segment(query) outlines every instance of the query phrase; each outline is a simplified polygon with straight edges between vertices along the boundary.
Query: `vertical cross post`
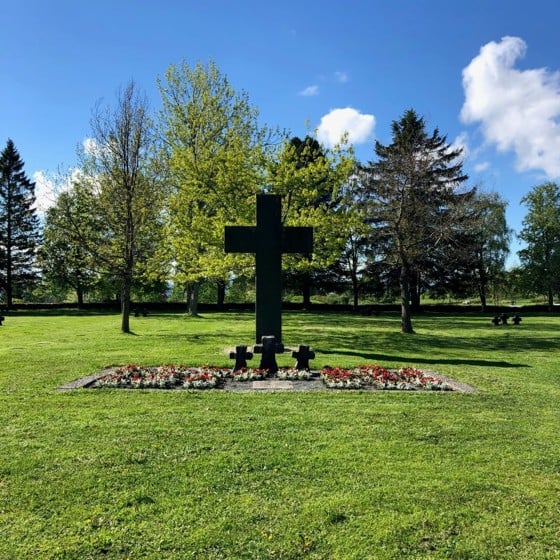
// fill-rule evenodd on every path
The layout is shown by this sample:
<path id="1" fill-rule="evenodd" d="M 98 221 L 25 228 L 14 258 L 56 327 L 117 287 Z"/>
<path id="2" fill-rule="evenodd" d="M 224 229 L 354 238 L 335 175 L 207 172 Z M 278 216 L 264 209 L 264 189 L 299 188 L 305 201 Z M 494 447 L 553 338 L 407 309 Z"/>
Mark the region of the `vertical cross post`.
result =
<path id="1" fill-rule="evenodd" d="M 282 342 L 281 314 L 282 292 L 282 266 L 281 259 L 283 253 L 311 253 L 313 248 L 313 231 L 311 227 L 282 227 L 281 204 L 281 197 L 277 195 L 259 194 L 257 198 L 257 207 L 256 226 L 225 226 L 225 253 L 254 253 L 256 265 L 256 333 L 255 340 L 258 344 L 264 336 L 274 336 L 278 343 Z"/>

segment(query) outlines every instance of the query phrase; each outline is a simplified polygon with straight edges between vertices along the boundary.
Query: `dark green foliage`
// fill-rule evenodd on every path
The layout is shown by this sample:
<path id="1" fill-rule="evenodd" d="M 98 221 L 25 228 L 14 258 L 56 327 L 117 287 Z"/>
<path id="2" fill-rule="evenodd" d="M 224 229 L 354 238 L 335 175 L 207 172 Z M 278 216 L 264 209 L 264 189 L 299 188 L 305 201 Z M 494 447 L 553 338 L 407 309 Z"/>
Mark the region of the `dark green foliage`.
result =
<path id="1" fill-rule="evenodd" d="M 472 194 L 461 188 L 467 177 L 462 170 L 461 151 L 452 149 L 436 127 L 431 135 L 427 134 L 425 121 L 412 110 L 408 110 L 399 121 L 394 121 L 392 125 L 392 144 L 384 145 L 377 141 L 375 147 L 377 160 L 364 169 L 369 207 L 369 219 L 385 242 L 382 256 L 387 266 L 399 268 L 400 274 L 401 302 L 402 310 L 402 332 L 413 333 L 411 318 L 411 302 L 418 301 L 418 273 L 426 268 L 426 264 L 440 248 L 453 246 L 458 224 L 464 220 L 464 210 Z"/>
<path id="2" fill-rule="evenodd" d="M 310 136 L 306 136 L 303 140 L 295 136 L 282 147 L 278 158 L 270 166 L 271 192 L 282 195 L 283 199 L 283 219 L 287 224 L 312 226 L 314 230 L 314 244 L 313 255 L 305 255 L 286 259 L 286 281 L 285 285 L 288 289 L 302 292 L 304 306 L 310 306 L 312 292 L 328 290 L 332 284 L 334 271 L 328 269 L 336 260 L 344 245 L 346 222 L 341 214 L 342 188 L 353 165 L 353 161 L 349 153 L 328 149 L 320 145 L 318 141 Z"/>
<path id="3" fill-rule="evenodd" d="M 34 268 L 35 250 L 39 240 L 39 224 L 34 206 L 35 202 L 35 184 L 29 180 L 23 170 L 24 164 L 11 138 L 0 155 L 0 288 L 3 292 L 6 304 L 10 307 L 14 297 L 17 297 L 35 281 L 36 275 Z"/>
<path id="4" fill-rule="evenodd" d="M 496 291 L 498 285 L 503 282 L 506 258 L 508 254 L 511 231 L 507 226 L 505 214 L 506 204 L 497 193 L 467 193 L 463 212 L 457 214 L 453 227 L 453 235 L 443 239 L 441 243 L 431 251 L 416 278 L 419 289 L 433 297 L 443 297 L 449 294 L 456 298 L 466 298 L 476 293 L 480 299 L 482 311 L 486 309 L 488 293 Z"/>

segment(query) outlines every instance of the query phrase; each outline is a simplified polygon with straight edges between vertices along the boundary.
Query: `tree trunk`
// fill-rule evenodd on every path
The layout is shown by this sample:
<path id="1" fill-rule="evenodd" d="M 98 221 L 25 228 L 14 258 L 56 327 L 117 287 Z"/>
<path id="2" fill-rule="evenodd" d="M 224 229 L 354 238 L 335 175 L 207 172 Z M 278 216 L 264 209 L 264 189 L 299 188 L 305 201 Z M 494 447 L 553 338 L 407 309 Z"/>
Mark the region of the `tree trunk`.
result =
<path id="1" fill-rule="evenodd" d="M 307 310 L 311 308 L 311 278 L 309 273 L 303 273 L 302 281 L 303 283 L 302 289 L 303 303 L 303 309 Z"/>
<path id="2" fill-rule="evenodd" d="M 217 281 L 217 309 L 219 310 L 223 310 L 224 308 L 225 297 L 226 289 L 226 283 L 224 280 L 220 279 L 218 280 Z"/>
<path id="3" fill-rule="evenodd" d="M 548 291 L 548 295 L 547 293 L 548 299 L 548 309 L 549 311 L 553 311 L 554 305 L 553 291 L 552 287 L 549 286 Z"/>
<path id="4" fill-rule="evenodd" d="M 130 313 L 131 303 L 130 299 L 131 293 L 131 280 L 128 276 L 123 279 L 123 283 L 121 293 L 121 333 L 130 333 Z"/>
<path id="5" fill-rule="evenodd" d="M 410 273 L 409 288 L 409 296 L 411 304 L 411 311 L 416 312 L 420 311 L 420 280 L 419 273 L 416 271 Z"/>
<path id="6" fill-rule="evenodd" d="M 11 249 L 9 246 L 6 251 L 7 252 L 6 275 L 6 286 L 5 290 L 6 298 L 6 304 L 8 309 L 11 309 L 13 304 L 13 283 L 12 268 Z"/>
<path id="7" fill-rule="evenodd" d="M 412 326 L 411 316 L 410 295 L 410 270 L 404 263 L 401 267 L 400 277 L 401 293 L 401 332 L 409 334 L 415 333 Z"/>
<path id="8" fill-rule="evenodd" d="M 198 308 L 199 290 L 199 286 L 200 288 L 199 282 L 194 282 L 189 286 L 188 295 L 188 315 L 194 317 L 198 317 Z"/>
<path id="9" fill-rule="evenodd" d="M 479 272 L 478 285 L 478 291 L 481 303 L 481 312 L 485 312 L 487 307 L 487 292 L 486 288 L 487 284 L 487 277 L 485 268 L 484 263 L 479 256 L 479 260 L 481 263 L 478 267 Z"/>
<path id="10" fill-rule="evenodd" d="M 13 299 L 13 295 L 11 281 L 7 283 L 5 291 L 6 297 L 6 305 L 8 309 L 12 309 Z"/>
<path id="11" fill-rule="evenodd" d="M 352 283 L 353 299 L 353 310 L 356 311 L 358 310 L 359 300 L 359 286 L 358 279 L 356 275 L 357 274 L 352 273 L 351 278 Z"/>
<path id="12" fill-rule="evenodd" d="M 485 287 L 484 283 L 480 283 L 479 286 L 479 295 L 481 303 L 481 312 L 486 312 L 487 304 L 487 300 Z"/>
<path id="13" fill-rule="evenodd" d="M 77 290 L 76 288 L 77 300 L 77 306 L 79 310 L 83 307 L 84 299 L 84 291 L 81 285 L 78 285 Z"/>

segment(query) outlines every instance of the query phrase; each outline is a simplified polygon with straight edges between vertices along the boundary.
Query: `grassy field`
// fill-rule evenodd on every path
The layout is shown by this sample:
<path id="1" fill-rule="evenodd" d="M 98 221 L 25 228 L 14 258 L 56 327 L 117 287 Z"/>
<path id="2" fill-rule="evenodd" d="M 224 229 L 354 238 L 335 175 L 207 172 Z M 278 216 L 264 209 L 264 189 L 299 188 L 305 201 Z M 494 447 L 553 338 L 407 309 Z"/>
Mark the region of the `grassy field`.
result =
<path id="1" fill-rule="evenodd" d="M 50 314 L 13 312 L 0 329 L 0 559 L 337 559 L 560 559 L 560 379 L 559 316 L 525 316 L 522 325 L 494 327 L 487 316 L 424 315 L 415 319 L 416 336 L 400 335 L 398 316 L 390 314 L 373 317 L 289 312 L 284 318 L 285 344 L 311 344 L 318 355 L 313 365 L 349 366 L 373 362 L 389 367 L 409 365 L 436 371 L 477 387 L 476 394 L 379 392 L 257 393 L 97 390 L 56 391 L 57 386 L 110 365 L 133 363 L 148 365 L 169 363 L 228 365 L 225 348 L 252 341 L 254 325 L 252 314 L 209 314 L 197 320 L 174 314 L 132 319 L 133 336 L 119 334 L 119 317 L 109 314 Z M 294 360 L 284 355 L 278 365 L 291 365 Z"/>

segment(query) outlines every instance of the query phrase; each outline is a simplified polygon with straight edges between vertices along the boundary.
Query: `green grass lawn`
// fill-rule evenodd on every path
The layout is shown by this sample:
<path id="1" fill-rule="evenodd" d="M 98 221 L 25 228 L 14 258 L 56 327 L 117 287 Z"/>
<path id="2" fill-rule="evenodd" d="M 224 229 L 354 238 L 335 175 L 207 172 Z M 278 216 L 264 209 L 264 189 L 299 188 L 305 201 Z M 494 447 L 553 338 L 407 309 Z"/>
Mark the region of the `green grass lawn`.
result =
<path id="1" fill-rule="evenodd" d="M 333 314 L 289 313 L 284 316 L 284 342 L 288 345 L 309 344 L 317 351 L 313 365 L 349 366 L 373 362 L 389 367 L 411 365 L 435 371 L 477 387 L 477 394 L 402 392 L 233 393 L 223 392 L 92 390 L 56 391 L 57 386 L 110 365 L 133 363 L 150 366 L 168 363 L 231 365 L 224 349 L 253 341 L 253 314 L 206 314 L 200 320 L 165 314 L 132 319 L 133 336 L 119 334 L 119 317 L 111 314 L 56 314 L 13 312 L 0 329 L 0 559 L 302 559 L 560 559 L 560 317 L 543 315 L 524 316 L 521 326 L 493 327 L 488 316 L 423 315 L 414 319 L 416 336 L 399 334 L 399 318 L 392 314 L 368 317 Z M 294 363 L 287 354 L 278 360 L 280 366 Z"/>

